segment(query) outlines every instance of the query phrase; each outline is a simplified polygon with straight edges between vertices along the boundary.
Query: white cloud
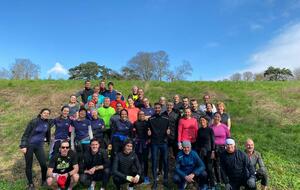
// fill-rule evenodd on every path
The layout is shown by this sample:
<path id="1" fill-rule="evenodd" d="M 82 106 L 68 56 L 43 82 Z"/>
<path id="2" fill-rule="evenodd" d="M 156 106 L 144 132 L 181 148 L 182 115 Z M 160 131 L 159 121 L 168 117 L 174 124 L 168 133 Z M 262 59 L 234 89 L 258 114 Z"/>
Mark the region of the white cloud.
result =
<path id="1" fill-rule="evenodd" d="M 251 25 L 250 23 L 250 28 L 253 32 L 254 31 L 260 30 L 264 28 L 262 25 L 256 23 L 252 23 Z"/>
<path id="2" fill-rule="evenodd" d="M 300 23 L 298 23 L 285 27 L 279 31 L 281 32 L 271 40 L 259 51 L 251 55 L 248 61 L 249 67 L 244 70 L 245 71 L 260 72 L 264 71 L 267 67 L 272 66 L 283 68 L 284 67 L 292 70 L 300 66 Z"/>
<path id="3" fill-rule="evenodd" d="M 68 72 L 63 66 L 63 65 L 58 62 L 57 62 L 54 67 L 53 67 L 49 70 L 46 72 L 49 74 L 53 74 L 51 73 L 56 74 L 60 75 L 58 74 L 67 75 L 68 73 Z"/>

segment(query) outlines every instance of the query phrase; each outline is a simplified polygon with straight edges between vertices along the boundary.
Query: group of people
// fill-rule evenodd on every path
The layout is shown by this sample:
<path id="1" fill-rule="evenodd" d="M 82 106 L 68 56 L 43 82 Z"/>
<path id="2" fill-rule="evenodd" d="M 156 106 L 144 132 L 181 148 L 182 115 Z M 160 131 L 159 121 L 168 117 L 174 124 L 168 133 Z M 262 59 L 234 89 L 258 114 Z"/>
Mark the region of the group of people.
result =
<path id="1" fill-rule="evenodd" d="M 50 187 L 54 189 L 71 189 L 79 182 L 91 190 L 95 189 L 96 182 L 101 181 L 101 190 L 106 189 L 111 177 L 116 189 L 120 189 L 123 184 L 128 184 L 128 189 L 133 189 L 135 185 L 142 183 L 151 185 L 152 189 L 158 189 L 159 175 L 163 176 L 162 185 L 170 190 L 169 173 L 170 168 L 169 161 L 174 159 L 175 164 L 172 179 L 179 189 L 184 189 L 190 183 L 197 184 L 198 188 L 202 190 L 220 188 L 220 183 L 224 184 L 226 190 L 238 190 L 242 185 L 247 189 L 256 189 L 256 181 L 261 179 L 261 189 L 266 190 L 268 185 L 268 179 L 266 170 L 260 154 L 254 148 L 254 143 L 252 139 L 248 139 L 245 144 L 245 151 L 238 150 L 230 133 L 231 125 L 231 120 L 223 102 L 218 102 L 215 106 L 210 100 L 210 95 L 203 95 L 203 104 L 199 105 L 197 100 L 175 95 L 172 99 L 167 101 L 165 97 L 161 97 L 152 106 L 148 98 L 144 96 L 144 89 L 132 86 L 132 92 L 128 96 L 126 100 L 120 91 L 115 91 L 113 82 L 109 82 L 107 88 L 104 80 L 92 89 L 91 82 L 86 80 L 84 89 L 70 96 L 69 102 L 62 106 L 60 116 L 50 120 L 51 111 L 47 108 L 41 110 L 38 116 L 29 122 L 21 139 L 20 148 L 25 157 L 26 167 L 25 171 L 28 182 L 28 189 L 35 189 L 33 182 L 32 171 L 33 155 L 34 153 L 41 167 L 42 179 L 41 185 Z M 44 148 L 44 142 L 51 142 L 48 166 Z M 148 171 L 150 156 L 152 178 L 150 182 Z M 55 133 L 51 134 L 51 127 L 55 127 Z"/>

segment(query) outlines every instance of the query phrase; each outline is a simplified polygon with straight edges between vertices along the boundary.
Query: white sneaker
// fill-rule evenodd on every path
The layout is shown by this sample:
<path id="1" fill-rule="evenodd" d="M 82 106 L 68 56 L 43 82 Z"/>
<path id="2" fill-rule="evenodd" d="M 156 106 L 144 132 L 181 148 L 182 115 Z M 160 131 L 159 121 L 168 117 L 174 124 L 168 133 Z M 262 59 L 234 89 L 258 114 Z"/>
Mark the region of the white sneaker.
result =
<path id="1" fill-rule="evenodd" d="M 132 187 L 128 187 L 128 190 L 134 190 L 134 188 Z"/>

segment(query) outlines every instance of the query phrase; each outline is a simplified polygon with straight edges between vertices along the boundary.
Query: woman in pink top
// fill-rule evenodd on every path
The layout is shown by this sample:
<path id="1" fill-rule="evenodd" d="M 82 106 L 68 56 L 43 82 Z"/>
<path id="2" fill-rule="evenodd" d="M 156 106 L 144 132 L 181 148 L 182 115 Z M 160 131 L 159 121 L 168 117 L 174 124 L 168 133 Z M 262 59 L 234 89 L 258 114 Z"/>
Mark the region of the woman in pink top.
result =
<path id="1" fill-rule="evenodd" d="M 181 149 L 182 149 L 181 141 L 188 141 L 192 143 L 194 143 L 196 142 L 198 127 L 198 123 L 196 119 L 192 117 L 192 113 L 190 108 L 186 108 L 184 111 L 185 116 L 179 120 L 178 129 L 178 148 Z M 196 147 L 191 146 L 194 148 Z"/>
<path id="2" fill-rule="evenodd" d="M 228 128 L 225 124 L 221 123 L 221 117 L 220 113 L 216 112 L 214 115 L 213 124 L 210 126 L 213 130 L 215 137 L 215 151 L 212 151 L 212 159 L 214 159 L 213 167 L 215 172 L 215 176 L 218 184 L 219 183 L 221 182 L 220 160 L 220 155 L 225 149 L 225 143 L 226 139 L 230 137 L 230 133 Z"/>
<path id="3" fill-rule="evenodd" d="M 136 120 L 137 122 L 138 116 L 139 109 L 135 107 L 134 102 L 134 100 L 130 97 L 128 97 L 128 107 L 126 109 L 128 112 L 128 120 L 132 123 L 134 123 Z"/>

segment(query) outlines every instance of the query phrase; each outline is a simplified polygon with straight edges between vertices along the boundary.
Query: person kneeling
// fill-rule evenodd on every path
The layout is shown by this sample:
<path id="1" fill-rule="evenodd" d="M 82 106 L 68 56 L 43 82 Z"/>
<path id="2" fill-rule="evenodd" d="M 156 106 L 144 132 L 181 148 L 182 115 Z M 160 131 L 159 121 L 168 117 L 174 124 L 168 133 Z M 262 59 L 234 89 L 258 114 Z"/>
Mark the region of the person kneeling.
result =
<path id="1" fill-rule="evenodd" d="M 69 142 L 67 140 L 63 141 L 62 141 L 59 149 L 59 153 L 53 156 L 50 161 L 47 173 L 48 178 L 47 179 L 47 184 L 53 189 L 66 189 L 68 188 L 70 190 L 75 186 L 79 179 L 78 171 L 79 169 L 77 162 L 77 158 L 75 154 L 70 150 L 70 146 Z"/>
<path id="2" fill-rule="evenodd" d="M 141 175 L 141 167 L 137 156 L 133 150 L 133 142 L 130 140 L 126 140 L 124 143 L 123 151 L 118 153 L 114 159 L 113 166 L 113 180 L 117 190 L 119 190 L 121 185 L 126 183 L 129 182 L 129 190 L 133 189 L 135 185 L 143 182 L 143 178 Z"/>
<path id="3" fill-rule="evenodd" d="M 182 144 L 183 150 L 178 153 L 176 160 L 175 172 L 173 178 L 174 183 L 178 185 L 178 190 L 183 190 L 187 184 L 187 183 L 191 183 L 197 181 L 198 179 L 199 185 L 199 189 L 206 189 L 204 183 L 206 180 L 207 175 L 205 171 L 205 166 L 204 164 L 198 155 L 195 151 L 191 150 L 191 143 L 188 141 L 183 141 Z"/>
<path id="4" fill-rule="evenodd" d="M 110 162 L 107 155 L 106 151 L 102 149 L 100 149 L 100 142 L 96 139 L 95 138 L 91 140 L 90 145 L 90 150 L 84 154 L 82 163 L 80 165 L 81 170 L 84 173 L 80 175 L 80 182 L 86 186 L 89 186 L 89 190 L 94 190 L 95 188 L 96 181 L 98 181 L 102 180 L 102 188 L 99 190 L 103 190 L 106 188 L 109 178 L 109 170 Z"/>

